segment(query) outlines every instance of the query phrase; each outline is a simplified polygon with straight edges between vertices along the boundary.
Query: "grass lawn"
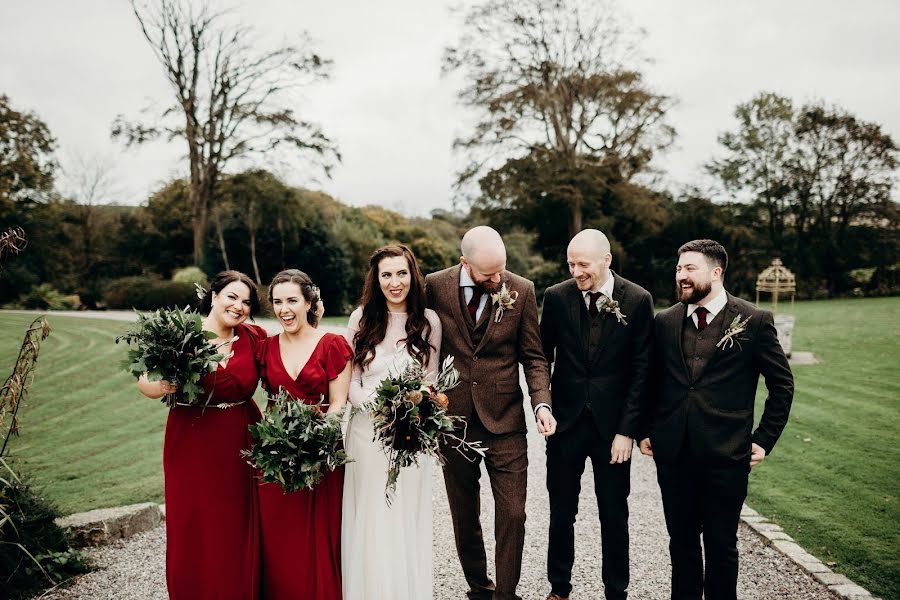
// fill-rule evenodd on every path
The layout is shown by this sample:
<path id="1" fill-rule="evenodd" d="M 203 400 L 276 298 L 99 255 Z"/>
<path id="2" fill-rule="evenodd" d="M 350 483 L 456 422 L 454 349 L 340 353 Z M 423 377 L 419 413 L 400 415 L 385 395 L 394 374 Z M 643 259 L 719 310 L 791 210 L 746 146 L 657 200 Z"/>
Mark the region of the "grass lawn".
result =
<path id="1" fill-rule="evenodd" d="M 809 551 L 883 598 L 900 598 L 900 479 L 900 420 L 897 413 L 900 402 L 900 298 L 796 303 L 795 351 L 813 351 L 822 364 L 795 367 L 796 395 L 790 423 L 771 458 L 752 473 L 748 504 L 776 522 Z M 20 466 L 65 513 L 136 502 L 162 500 L 161 450 L 166 408 L 139 395 L 133 380 L 118 367 L 125 348 L 113 344 L 113 338 L 127 327 L 127 323 L 49 315 L 53 332 L 42 348 L 35 381 L 27 405 L 20 411 L 22 434 L 11 446 Z M 33 316 L 0 312 L 0 374 L 4 379 L 13 365 L 23 331 Z M 328 318 L 325 323 L 343 326 L 347 318 Z"/>
<path id="2" fill-rule="evenodd" d="M 789 424 L 770 458 L 751 474 L 748 504 L 779 524 L 808 551 L 882 598 L 900 598 L 900 419 L 900 298 L 886 298 L 796 303 L 797 328 L 793 340 L 794 351 L 812 351 L 822 362 L 816 365 L 794 367 L 795 399 Z M 764 388 L 758 396 L 757 416 L 761 413 Z"/>

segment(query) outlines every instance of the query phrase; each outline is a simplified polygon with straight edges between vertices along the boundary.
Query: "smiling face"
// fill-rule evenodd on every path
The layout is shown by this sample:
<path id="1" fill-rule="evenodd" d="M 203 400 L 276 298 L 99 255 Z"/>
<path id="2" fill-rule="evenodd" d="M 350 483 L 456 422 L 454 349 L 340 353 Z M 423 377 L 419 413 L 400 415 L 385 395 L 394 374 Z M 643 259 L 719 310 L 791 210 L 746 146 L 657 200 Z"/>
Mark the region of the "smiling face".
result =
<path id="1" fill-rule="evenodd" d="M 501 288 L 501 276 L 506 264 L 506 258 L 505 249 L 491 249 L 477 253 L 470 259 L 462 257 L 461 262 L 468 272 L 473 282 L 488 293 L 496 293 Z"/>
<path id="2" fill-rule="evenodd" d="M 389 312 L 406 312 L 407 297 L 410 291 L 411 279 L 410 267 L 405 257 L 401 256 L 383 258 L 378 264 L 378 275 L 380 288 L 386 299 Z"/>
<path id="3" fill-rule="evenodd" d="M 285 282 L 274 285 L 271 292 L 273 312 L 280 322 L 285 332 L 291 334 L 298 332 L 308 325 L 307 316 L 310 304 L 303 295 L 300 285 L 292 282 Z"/>
<path id="4" fill-rule="evenodd" d="M 250 295 L 251 291 L 247 285 L 239 281 L 234 281 L 224 287 L 221 291 L 212 293 L 210 315 L 214 319 L 220 323 L 226 328 L 233 328 L 242 323 L 249 317 L 251 309 Z"/>
<path id="5" fill-rule="evenodd" d="M 610 253 L 602 254 L 594 248 L 589 248 L 582 246 L 570 245 L 567 251 L 567 262 L 570 273 L 575 280 L 579 291 L 598 291 L 609 277 L 609 268 L 612 258 Z"/>
<path id="6" fill-rule="evenodd" d="M 711 263 L 703 253 L 692 251 L 688 251 L 681 254 L 676 269 L 675 283 L 678 300 L 686 304 L 701 304 L 712 295 L 714 284 L 721 282 L 722 268 L 718 266 L 713 267 Z"/>

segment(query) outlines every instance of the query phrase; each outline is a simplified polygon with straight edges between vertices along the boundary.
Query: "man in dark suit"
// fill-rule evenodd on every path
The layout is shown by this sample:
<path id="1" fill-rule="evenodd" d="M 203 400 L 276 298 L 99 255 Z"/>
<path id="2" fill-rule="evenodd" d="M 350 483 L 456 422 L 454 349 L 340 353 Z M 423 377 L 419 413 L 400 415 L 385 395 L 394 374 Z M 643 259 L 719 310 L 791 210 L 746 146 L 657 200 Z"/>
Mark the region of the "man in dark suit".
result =
<path id="1" fill-rule="evenodd" d="M 550 505 L 548 576 L 552 588 L 547 600 L 566 600 L 572 590 L 571 577 L 574 560 L 574 525 L 578 509 L 580 482 L 587 458 L 591 458 L 601 526 L 602 558 L 602 579 L 607 600 L 625 600 L 629 577 L 628 497 L 630 490 L 630 461 L 634 438 L 638 435 L 644 390 L 648 376 L 654 308 L 648 291 L 609 270 L 612 258 L 608 238 L 598 230 L 588 229 L 576 234 L 567 248 L 567 262 L 572 278 L 545 290 L 541 331 L 544 353 L 553 364 L 551 390 L 558 432 L 547 440 L 547 483 Z"/>
<path id="2" fill-rule="evenodd" d="M 495 501 L 496 584 L 489 578 L 480 519 L 480 456 L 470 453 L 463 455 L 452 447 L 442 449 L 446 460 L 443 470 L 459 559 L 469 587 L 468 598 L 483 600 L 519 600 L 516 591 L 521 572 L 525 530 L 525 508 L 528 467 L 525 414 L 518 366 L 522 364 L 539 433 L 550 436 L 557 427 L 550 408 L 549 370 L 541 348 L 534 283 L 505 270 L 506 251 L 499 233 L 482 225 L 467 232 L 463 238 L 461 264 L 426 276 L 427 303 L 441 319 L 442 330 L 441 359 L 452 354 L 460 376 L 460 384 L 447 392 L 449 414 L 467 417 L 466 440 L 482 442 L 486 449 L 484 459 Z"/>
<path id="3" fill-rule="evenodd" d="M 746 495 L 750 469 L 760 463 L 771 451 L 787 423 L 793 396 L 793 376 L 777 337 L 772 314 L 725 292 L 723 281 L 728 261 L 726 250 L 714 240 L 694 240 L 680 247 L 675 279 L 679 303 L 655 316 L 653 378 L 656 386 L 650 397 L 648 436 L 640 441 L 641 452 L 655 458 L 670 543 L 672 570 L 672 599 L 713 600 L 735 600 L 738 573 L 737 532 L 741 508 Z M 753 431 L 755 398 L 759 376 L 763 376 L 769 394 L 757 429 Z M 705 575 L 700 540 L 702 534 L 705 554 Z"/>

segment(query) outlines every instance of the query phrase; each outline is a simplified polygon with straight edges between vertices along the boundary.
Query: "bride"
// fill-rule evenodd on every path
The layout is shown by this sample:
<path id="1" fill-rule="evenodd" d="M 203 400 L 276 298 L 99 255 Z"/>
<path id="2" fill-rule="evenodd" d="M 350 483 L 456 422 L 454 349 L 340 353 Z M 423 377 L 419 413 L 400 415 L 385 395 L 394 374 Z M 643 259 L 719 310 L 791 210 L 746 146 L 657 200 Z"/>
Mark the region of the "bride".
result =
<path id="1" fill-rule="evenodd" d="M 353 461 L 346 466 L 342 513 L 342 572 L 344 600 L 420 600 L 432 597 L 432 472 L 434 460 L 427 456 L 420 458 L 418 466 L 402 468 L 391 506 L 385 502 L 385 484 L 389 465 L 382 445 L 374 440 L 373 425 L 368 411 L 380 382 L 391 374 L 398 375 L 413 357 L 434 374 L 438 368 L 438 355 L 441 343 L 441 325 L 436 313 L 425 307 L 424 280 L 411 251 L 404 245 L 389 245 L 375 251 L 371 258 L 360 305 L 351 315 L 347 335 L 354 353 L 349 399 L 354 409 L 345 438 L 346 452 Z"/>

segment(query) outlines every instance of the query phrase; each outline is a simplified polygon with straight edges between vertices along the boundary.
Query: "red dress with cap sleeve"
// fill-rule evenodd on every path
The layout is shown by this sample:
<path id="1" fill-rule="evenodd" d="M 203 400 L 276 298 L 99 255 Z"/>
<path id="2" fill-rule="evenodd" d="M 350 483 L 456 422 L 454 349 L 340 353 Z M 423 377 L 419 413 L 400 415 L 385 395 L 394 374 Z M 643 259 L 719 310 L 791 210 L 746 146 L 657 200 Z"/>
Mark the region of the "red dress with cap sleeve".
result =
<path id="1" fill-rule="evenodd" d="M 267 334 L 260 326 L 241 324 L 234 329 L 238 339 L 232 343 L 233 354 L 226 363 L 200 380 L 205 392 L 200 401 L 207 407 L 174 406 L 170 410 L 166 426 L 163 459 L 165 483 L 167 551 L 167 585 L 170 598 L 174 600 L 254 600 L 259 598 L 259 550 L 258 487 L 254 472 L 241 455 L 251 444 L 248 426 L 260 419 L 260 412 L 252 398 L 259 380 L 256 356 Z M 243 403 L 220 409 L 215 405 Z"/>
<path id="2" fill-rule="evenodd" d="M 340 551 L 343 467 L 326 475 L 313 491 L 301 490 L 286 494 L 278 483 L 260 484 L 260 502 L 262 595 L 267 599 L 341 600 L 342 596 Z M 325 333 L 295 380 L 291 378 L 283 364 L 280 351 L 280 336 L 269 337 L 265 342 L 260 355 L 260 368 L 263 385 L 267 392 L 275 396 L 282 387 L 294 398 L 309 403 L 317 403 L 322 395 L 328 397 L 328 384 L 342 372 L 352 357 L 352 349 L 343 337 L 332 333 Z"/>

